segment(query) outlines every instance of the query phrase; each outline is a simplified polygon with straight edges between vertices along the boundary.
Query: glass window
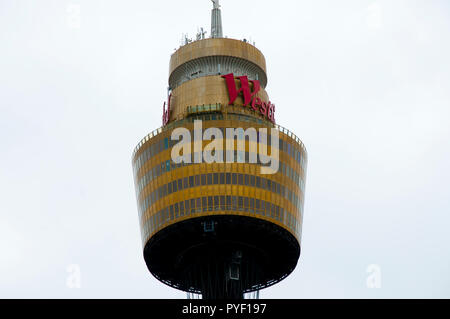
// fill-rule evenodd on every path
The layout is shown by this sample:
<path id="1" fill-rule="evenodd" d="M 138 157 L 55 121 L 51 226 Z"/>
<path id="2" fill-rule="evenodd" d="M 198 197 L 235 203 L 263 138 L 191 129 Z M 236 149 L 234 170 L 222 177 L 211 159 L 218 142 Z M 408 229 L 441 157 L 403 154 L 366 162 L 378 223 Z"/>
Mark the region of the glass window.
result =
<path id="1" fill-rule="evenodd" d="M 166 208 L 161 210 L 161 223 L 164 224 L 166 223 L 166 219 L 167 221 L 169 217 L 168 210 L 168 209 L 166 206 Z"/>
<path id="2" fill-rule="evenodd" d="M 250 175 L 250 186 L 253 186 L 254 188 L 255 184 L 255 176 L 254 175 Z"/>
<path id="3" fill-rule="evenodd" d="M 225 210 L 225 204 L 226 206 L 225 201 L 225 196 L 223 195 L 221 196 L 220 197 L 220 202 L 221 210 Z"/>
<path id="4" fill-rule="evenodd" d="M 267 188 L 266 189 L 270 191 L 271 191 L 271 180 L 268 179 L 266 180 L 267 184 Z"/>
<path id="5" fill-rule="evenodd" d="M 172 184 L 172 188 L 173 192 L 177 192 L 177 181 L 173 181 Z"/>
<path id="6" fill-rule="evenodd" d="M 219 182 L 219 175 L 218 173 L 214 173 L 213 176 L 213 182 L 214 184 L 218 184 Z"/>
<path id="7" fill-rule="evenodd" d="M 243 205 L 244 207 L 243 202 L 243 197 L 239 196 L 238 199 L 238 206 L 239 210 L 243 210 Z"/>
<path id="8" fill-rule="evenodd" d="M 154 216 L 155 220 L 155 224 L 160 225 L 160 213 L 162 212 L 158 211 Z"/>
<path id="9" fill-rule="evenodd" d="M 210 196 L 208 198 L 208 210 L 211 211 L 213 210 L 213 198 L 214 197 Z"/>
<path id="10" fill-rule="evenodd" d="M 263 215 L 265 215 L 265 201 L 263 200 L 261 200 L 261 204 L 260 213 Z"/>
<path id="11" fill-rule="evenodd" d="M 249 201 L 249 210 L 250 212 L 254 212 L 255 206 L 255 200 L 254 198 L 250 198 Z"/>
<path id="12" fill-rule="evenodd" d="M 188 184 L 188 177 L 184 177 L 183 180 L 183 189 L 187 189 L 189 187 Z"/>
<path id="13" fill-rule="evenodd" d="M 161 211 L 160 211 L 156 213 L 156 217 L 158 225 L 161 225 Z"/>
<path id="14" fill-rule="evenodd" d="M 178 185 L 178 191 L 184 190 L 183 189 L 183 182 L 182 184 L 183 180 L 181 179 L 180 179 L 177 181 Z"/>
<path id="15" fill-rule="evenodd" d="M 193 213 L 195 212 L 195 199 L 191 199 L 190 202 L 190 212 Z"/>
<path id="16" fill-rule="evenodd" d="M 179 216 L 179 208 L 178 203 L 176 203 L 174 204 L 175 218 L 178 218 Z"/>
<path id="17" fill-rule="evenodd" d="M 226 173 L 226 184 L 231 184 L 231 173 Z"/>
<path id="18" fill-rule="evenodd" d="M 225 173 L 220 173 L 219 176 L 219 180 L 220 178 L 219 184 L 225 184 Z"/>
<path id="19" fill-rule="evenodd" d="M 232 184 L 235 185 L 237 184 L 237 174 L 236 173 L 232 173 Z"/>
<path id="20" fill-rule="evenodd" d="M 172 204 L 169 208 L 170 208 L 170 220 L 173 220 L 174 218 L 174 208 Z"/>
<path id="21" fill-rule="evenodd" d="M 212 173 L 208 173 L 210 174 L 207 174 L 207 185 L 212 185 Z"/>
<path id="22" fill-rule="evenodd" d="M 232 196 L 232 210 L 237 210 L 237 198 L 236 196 Z"/>
<path id="23" fill-rule="evenodd" d="M 187 216 L 190 212 L 190 207 L 189 203 L 190 205 L 190 200 L 185 200 L 185 208 L 186 214 Z"/>
<path id="24" fill-rule="evenodd" d="M 244 197 L 244 210 L 247 211 L 248 211 L 249 205 L 249 199 L 248 197 Z"/>
<path id="25" fill-rule="evenodd" d="M 200 186 L 200 175 L 195 175 L 195 186 Z"/>
<path id="26" fill-rule="evenodd" d="M 214 196 L 214 210 L 217 211 L 220 209 L 219 198 L 219 196 Z"/>
<path id="27" fill-rule="evenodd" d="M 197 198 L 196 201 L 196 212 L 201 212 L 201 203 L 202 205 L 201 201 L 201 198 Z"/>
<path id="28" fill-rule="evenodd" d="M 261 186 L 261 179 L 258 175 L 256 178 L 256 187 L 260 188 Z"/>
<path id="29" fill-rule="evenodd" d="M 161 198 L 165 197 L 167 194 L 167 184 L 164 184 L 162 187 Z"/>
<path id="30" fill-rule="evenodd" d="M 203 197 L 201 198 L 202 200 L 202 206 L 204 213 L 207 209 L 207 197 Z"/>
<path id="31" fill-rule="evenodd" d="M 168 149 L 168 138 L 164 138 L 164 149 Z"/>
<path id="32" fill-rule="evenodd" d="M 248 186 L 249 184 L 249 175 L 245 174 L 244 177 L 244 185 Z"/>
<path id="33" fill-rule="evenodd" d="M 238 174 L 238 183 L 239 185 L 243 185 L 243 174 Z"/>
<path id="34" fill-rule="evenodd" d="M 168 194 L 171 194 L 172 192 L 172 183 L 168 183 Z"/>
<path id="35" fill-rule="evenodd" d="M 202 174 L 201 177 L 201 183 L 202 187 L 204 185 L 206 185 L 206 174 Z"/>
<path id="36" fill-rule="evenodd" d="M 180 216 L 184 216 L 184 202 L 180 202 L 179 204 L 180 212 Z"/>
<path id="37" fill-rule="evenodd" d="M 231 201 L 232 203 L 231 196 L 226 196 L 226 209 L 229 210 L 230 210 L 232 206 Z"/>

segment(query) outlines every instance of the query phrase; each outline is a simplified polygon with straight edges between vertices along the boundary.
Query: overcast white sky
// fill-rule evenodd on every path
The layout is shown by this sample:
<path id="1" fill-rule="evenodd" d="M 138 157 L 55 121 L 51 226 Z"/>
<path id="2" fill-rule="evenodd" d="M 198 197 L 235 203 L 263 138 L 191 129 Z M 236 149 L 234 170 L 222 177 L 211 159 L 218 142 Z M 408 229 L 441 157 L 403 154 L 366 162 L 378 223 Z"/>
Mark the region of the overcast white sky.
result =
<path id="1" fill-rule="evenodd" d="M 305 142 L 309 156 L 301 257 L 296 271 L 281 283 L 260 293 L 263 298 L 450 298 L 450 205 L 449 201 L 450 157 L 450 2 L 445 0 L 349 0 L 255 1 L 221 0 L 224 34 L 231 38 L 251 38 L 266 57 L 269 80 L 267 90 L 271 99 L 277 106 L 276 121 L 294 132 Z M 179 1 L 114 0 L 0 0 L 0 298 L 186 298 L 185 294 L 163 285 L 150 275 L 143 260 L 131 165 L 131 151 L 143 136 L 161 125 L 162 104 L 166 96 L 169 57 L 179 46 L 182 32 L 194 37 L 198 27 L 210 28 L 211 1 L 205 0 Z M 367 266 L 377 264 L 381 272 L 381 288 L 367 288 Z M 81 272 L 81 288 L 68 288 L 67 283 L 71 263 L 78 265 Z M 80 24 L 77 29 L 74 13 L 79 4 Z"/>

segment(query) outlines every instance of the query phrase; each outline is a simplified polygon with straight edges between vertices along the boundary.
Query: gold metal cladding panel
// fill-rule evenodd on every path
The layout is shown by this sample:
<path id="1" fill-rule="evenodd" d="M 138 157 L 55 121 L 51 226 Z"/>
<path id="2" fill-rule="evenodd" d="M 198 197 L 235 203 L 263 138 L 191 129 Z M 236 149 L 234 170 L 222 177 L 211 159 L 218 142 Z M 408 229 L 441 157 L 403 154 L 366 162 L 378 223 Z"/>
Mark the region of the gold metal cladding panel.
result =
<path id="1" fill-rule="evenodd" d="M 207 76 L 194 79 L 184 83 L 172 91 L 171 106 L 171 113 L 170 120 L 181 119 L 186 115 L 187 107 L 192 106 L 217 104 L 218 103 L 225 106 L 229 104 L 229 96 L 225 80 L 219 75 L 215 76 Z M 262 87 L 256 96 L 265 101 L 270 101 L 267 93 Z M 244 102 L 240 94 L 233 105 L 242 106 Z M 239 87 L 239 81 L 236 79 L 236 86 Z M 255 117 L 260 115 L 255 112 Z"/>
<path id="2" fill-rule="evenodd" d="M 228 195 L 241 196 L 266 200 L 278 206 L 291 213 L 292 216 L 300 220 L 302 207 L 295 207 L 292 202 L 281 194 L 275 193 L 270 190 L 260 188 L 250 185 L 245 185 L 241 184 L 223 184 L 187 186 L 181 189 L 175 190 L 170 194 L 165 195 L 163 198 L 159 198 L 149 207 L 142 212 L 141 219 L 141 225 L 145 223 L 149 217 L 153 216 L 156 212 L 169 205 L 184 199 L 206 196 Z M 248 164 L 232 163 L 234 164 L 219 164 L 215 169 L 211 169 L 212 164 L 197 164 L 196 167 L 184 167 L 166 174 L 155 180 L 155 185 L 158 187 L 171 182 L 176 181 L 180 178 L 198 175 L 216 172 L 219 176 L 221 172 L 225 172 L 224 167 L 229 166 L 230 168 L 226 169 L 227 173 L 246 174 L 263 177 L 269 179 L 283 185 L 283 178 L 280 174 L 272 175 L 268 178 L 267 175 L 260 175 L 258 172 L 259 167 Z M 286 190 L 292 190 L 300 195 L 301 191 L 297 189 L 292 185 L 285 185 Z"/>
<path id="3" fill-rule="evenodd" d="M 268 215 L 260 215 L 253 211 L 249 211 L 232 208 L 228 210 L 224 210 L 220 209 L 216 210 L 214 209 L 203 211 L 203 209 L 194 213 L 190 212 L 187 212 L 183 215 L 174 216 L 170 219 L 166 219 L 163 223 L 153 223 L 156 213 L 151 215 L 149 219 L 147 219 L 145 223 L 141 224 L 141 228 L 143 235 L 142 239 L 144 243 L 148 241 L 149 238 L 159 231 L 171 225 L 184 220 L 207 216 L 218 215 L 235 215 L 246 216 L 267 221 L 284 228 L 297 238 L 300 243 L 302 221 L 301 223 L 301 218 L 291 214 L 289 215 L 288 209 L 284 208 L 283 219 L 281 220 Z M 219 191 L 213 195 L 201 194 L 190 194 L 179 201 L 175 200 L 161 207 L 159 211 L 170 206 L 171 204 L 184 202 L 188 200 L 196 199 L 204 197 L 224 196 L 241 197 L 253 198 L 255 200 L 265 201 L 267 203 L 272 203 L 280 207 L 280 205 L 272 201 L 269 195 L 261 194 L 262 193 L 251 196 L 241 194 L 237 195 L 228 193 L 227 191 Z M 149 222 L 154 225 L 150 227 L 148 226 Z"/>
<path id="4" fill-rule="evenodd" d="M 134 149 L 132 156 L 133 170 L 135 170 L 135 162 L 142 160 L 141 156 L 147 151 L 151 144 L 153 144 L 157 141 L 162 139 L 162 136 L 168 136 L 175 127 L 192 126 L 194 120 L 199 119 L 207 122 L 218 123 L 214 121 L 226 121 L 226 126 L 231 127 L 238 123 L 242 122 L 247 123 L 251 122 L 257 127 L 265 127 L 269 128 L 273 127 L 277 128 L 281 136 L 285 136 L 287 140 L 291 144 L 300 150 L 302 157 L 306 165 L 307 159 L 307 152 L 305 147 L 301 140 L 291 132 L 285 128 L 279 125 L 272 125 L 271 123 L 263 121 L 252 115 L 254 111 L 250 111 L 246 108 L 233 106 L 228 106 L 223 114 L 202 115 L 202 116 L 191 114 L 194 116 L 178 121 L 174 121 L 167 125 L 154 130 L 143 138 Z M 216 116 L 216 119 L 212 119 L 211 116 Z M 151 139 L 152 143 L 148 143 Z M 205 117 L 211 117 L 208 119 Z"/>
<path id="5" fill-rule="evenodd" d="M 263 175 L 259 173 L 260 166 L 258 164 L 242 163 L 212 163 L 210 164 L 202 163 L 192 165 L 199 165 L 201 172 L 205 173 L 204 166 L 210 173 L 225 172 L 230 172 L 236 164 L 240 167 L 244 164 L 245 173 L 251 175 L 262 176 L 286 186 L 291 190 L 297 193 L 302 191 L 301 190 L 298 185 L 290 178 L 279 170 L 278 173 L 269 175 Z M 141 173 L 141 177 L 138 177 L 138 180 L 151 169 L 159 164 L 171 159 L 170 150 L 167 150 L 159 154 L 145 163 L 144 169 Z M 138 200 L 141 200 L 147 196 L 152 192 L 154 187 L 158 187 L 164 184 L 161 178 L 167 174 L 163 174 L 146 185 L 138 194 Z M 279 157 L 280 163 L 288 163 L 301 178 L 304 179 L 304 175 L 298 163 L 291 161 L 291 157 L 283 152 L 279 152 Z M 180 168 L 165 173 L 169 173 L 169 182 L 189 175 L 179 175 L 184 171 Z M 249 146 L 247 143 L 245 151 L 249 152 Z M 204 141 L 203 146 L 207 145 L 209 141 Z"/>
<path id="6" fill-rule="evenodd" d="M 178 193 L 173 194 L 157 203 L 152 209 L 151 214 L 149 211 L 141 220 L 141 226 L 144 225 L 160 211 L 175 203 L 178 203 L 196 198 L 220 196 L 245 197 L 266 201 L 268 203 L 272 203 L 284 209 L 283 218 L 277 220 L 282 224 L 287 222 L 287 217 L 289 212 L 291 218 L 300 221 L 301 219 L 301 213 L 284 203 L 282 198 L 278 195 L 266 190 L 259 190 L 251 187 L 238 185 L 214 185 L 212 186 L 201 186 L 194 188 L 184 190 Z M 250 212 L 242 211 L 238 214 L 242 214 L 256 218 L 261 217 L 266 220 L 272 221 L 275 219 L 268 216 L 256 216 Z M 190 216 L 178 216 L 180 218 L 188 219 L 212 214 L 209 212 L 204 211 Z M 214 214 L 220 214 L 221 212 L 225 214 L 233 214 L 219 208 Z M 168 225 L 160 225 L 153 230 L 156 232 Z M 292 228 L 290 232 L 294 232 Z M 178 222 L 180 220 L 176 218 Z"/>
<path id="7" fill-rule="evenodd" d="M 301 236 L 301 216 L 303 208 L 303 193 L 293 181 L 285 175 L 279 172 L 273 175 L 259 175 L 259 166 L 254 164 L 238 163 L 217 163 L 209 164 L 203 163 L 180 168 L 167 172 L 152 181 L 152 185 L 153 190 L 160 186 L 179 178 L 206 173 L 228 172 L 235 173 L 245 173 L 250 175 L 267 177 L 278 182 L 293 191 L 301 197 L 302 203 L 301 207 L 296 208 L 289 200 L 277 194 L 270 191 L 242 185 L 220 185 L 198 186 L 170 194 L 170 195 L 160 199 L 142 213 L 141 220 L 141 224 L 144 242 L 149 239 L 152 234 L 176 222 L 195 217 L 220 214 L 227 214 L 244 215 L 262 219 L 275 223 L 288 230 L 299 240 Z M 242 196 L 250 198 L 263 200 L 276 205 L 284 209 L 284 217 L 282 221 L 275 220 L 272 216 L 257 215 L 254 213 L 238 211 L 209 211 L 196 213 L 189 216 L 180 216 L 172 220 L 168 220 L 157 226 L 153 225 L 150 230 L 148 224 L 150 218 L 153 224 L 155 214 L 175 203 L 188 199 L 197 198 L 205 196 L 222 196 L 220 195 L 238 196 Z M 280 150 L 280 160 L 287 162 L 290 156 Z M 170 159 L 170 154 L 165 150 L 163 156 L 159 158 L 162 161 Z M 148 161 L 154 163 L 156 156 Z M 288 137 L 280 134 L 283 140 Z"/>
<path id="8" fill-rule="evenodd" d="M 224 195 L 235 196 L 240 196 L 267 201 L 283 208 L 285 212 L 289 212 L 293 218 L 300 220 L 301 218 L 300 213 L 296 213 L 289 205 L 284 205 L 283 199 L 277 198 L 278 195 L 271 194 L 270 192 L 264 190 L 260 191 L 244 186 L 217 185 L 208 187 L 202 186 L 199 189 L 187 190 L 172 195 L 168 198 L 154 206 L 151 213 L 145 215 L 145 218 L 141 218 L 141 225 L 143 225 L 160 210 L 172 204 L 186 200 L 189 200 L 193 198 L 208 196 L 220 196 Z M 197 215 L 192 217 L 198 217 Z"/>
<path id="9" fill-rule="evenodd" d="M 166 183 L 173 180 L 174 176 L 179 176 L 180 168 L 182 167 L 174 168 L 169 172 L 161 173 L 158 178 L 155 177 L 149 181 L 149 179 L 143 180 L 143 175 L 145 175 L 154 168 L 165 164 L 171 160 L 170 148 L 161 152 L 145 161 L 140 170 L 135 177 L 136 179 L 136 188 L 138 201 L 141 201 L 153 191 L 154 187 L 158 187 Z M 286 163 L 290 162 L 289 166 L 298 177 L 303 184 L 306 176 L 300 164 L 295 161 L 292 161 L 292 157 L 283 151 L 279 151 L 280 167 L 278 174 L 266 175 L 272 180 L 287 187 L 295 193 L 300 195 L 300 201 L 304 199 L 303 193 L 299 184 L 290 177 L 287 176 L 287 172 L 282 172 L 281 167 L 287 168 Z M 238 163 L 229 164 L 225 163 L 214 163 L 210 164 L 191 164 L 197 166 L 204 167 L 204 165 L 212 172 L 222 172 L 233 168 L 233 165 L 243 165 Z M 251 170 L 252 171 L 251 175 L 258 175 L 254 173 L 255 167 L 260 167 L 258 164 L 246 164 L 245 165 L 247 171 Z M 249 152 L 249 146 L 247 143 L 245 151 Z M 208 144 L 208 141 L 204 141 L 203 145 Z"/>
<path id="10" fill-rule="evenodd" d="M 182 47 L 172 54 L 170 61 L 169 71 L 169 75 L 179 66 L 188 61 L 202 57 L 213 56 L 231 56 L 249 60 L 257 65 L 266 72 L 266 64 L 264 56 L 257 48 L 250 44 L 239 40 L 220 38 L 211 38 L 193 42 Z"/>
<path id="11" fill-rule="evenodd" d="M 256 123 L 235 121 L 225 119 L 223 120 L 202 121 L 202 126 L 204 130 L 210 127 L 242 127 L 244 130 L 250 127 L 253 127 L 257 129 L 267 127 Z M 172 130 L 165 131 L 156 137 L 149 140 L 141 146 L 134 156 L 134 160 L 151 145 L 163 139 L 170 138 Z M 302 168 L 298 162 L 294 161 L 288 154 L 285 160 L 284 159 L 284 152 L 280 150 L 280 160 L 284 161 L 288 162 L 299 174 L 303 175 Z M 165 160 L 170 159 L 170 148 L 157 154 L 151 158 L 152 162 L 160 163 L 163 159 Z M 295 145 L 305 155 L 305 151 L 298 144 L 285 134 L 279 131 L 279 136 L 286 142 L 292 145 Z M 152 167 L 149 162 L 145 162 L 136 173 L 136 177 L 139 179 Z M 180 127 L 184 127 L 191 131 L 193 128 L 193 123 L 185 123 L 181 126 L 176 126 L 172 128 Z M 209 141 L 203 141 L 203 146 L 209 143 Z M 270 145 L 268 145 L 268 152 L 272 151 Z M 248 145 L 246 145 L 246 150 L 248 150 Z"/>
<path id="12" fill-rule="evenodd" d="M 272 175 L 263 175 L 259 173 L 259 166 L 250 164 L 234 163 L 230 164 L 217 164 L 215 170 L 210 167 L 215 164 L 196 164 L 198 170 L 194 172 L 190 167 L 183 167 L 167 173 L 157 178 L 152 182 L 150 187 L 145 190 L 145 194 L 139 198 L 139 204 L 142 204 L 142 200 L 152 193 L 151 192 L 164 185 L 185 177 L 197 176 L 202 174 L 215 173 L 234 173 L 250 175 L 261 177 L 277 183 L 298 195 L 303 201 L 303 192 L 299 189 L 297 185 L 287 178 L 280 172 Z M 209 194 L 213 187 L 225 187 L 228 189 L 230 185 L 238 187 L 245 186 L 253 192 L 267 191 L 260 187 L 248 185 L 234 184 L 223 184 L 219 183 L 211 185 L 188 186 L 187 190 L 193 190 L 202 189 L 201 194 L 208 194 L 211 196 L 215 194 Z M 142 222 L 144 222 L 161 202 L 167 202 L 171 203 L 177 196 L 185 194 L 186 188 L 183 188 L 156 200 L 152 205 L 142 212 Z M 282 208 L 288 208 L 293 212 L 297 210 L 292 202 L 280 194 L 269 191 L 277 202 L 283 203 Z M 240 192 L 236 193 L 232 191 L 233 196 L 243 194 Z M 238 188 L 231 188 L 231 190 L 235 190 Z"/>

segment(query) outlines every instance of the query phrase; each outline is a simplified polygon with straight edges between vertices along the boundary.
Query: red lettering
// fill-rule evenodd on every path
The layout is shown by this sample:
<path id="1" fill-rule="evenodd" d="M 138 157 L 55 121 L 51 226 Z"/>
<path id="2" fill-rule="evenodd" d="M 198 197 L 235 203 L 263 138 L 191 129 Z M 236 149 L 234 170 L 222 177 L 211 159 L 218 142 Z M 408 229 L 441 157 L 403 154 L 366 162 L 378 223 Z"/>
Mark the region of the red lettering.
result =
<path id="1" fill-rule="evenodd" d="M 267 117 L 270 121 L 271 118 L 272 112 L 272 105 L 270 101 L 266 104 L 267 106 Z"/>
<path id="2" fill-rule="evenodd" d="M 167 111 L 165 108 L 166 102 L 164 102 L 163 107 L 163 115 L 162 119 L 163 125 L 165 125 L 169 122 L 170 118 L 170 113 L 171 111 L 170 106 L 171 98 L 172 94 L 170 94 L 168 98 L 168 102 L 167 103 L 168 106 Z"/>
<path id="3" fill-rule="evenodd" d="M 254 111 L 258 111 L 263 115 L 269 120 L 275 124 L 275 119 L 274 115 L 275 111 L 275 105 L 270 102 L 263 101 L 255 95 L 260 91 L 260 83 L 258 80 L 254 80 L 250 81 L 253 85 L 253 91 L 251 91 L 248 78 L 247 76 L 240 76 L 236 78 L 240 80 L 241 85 L 238 89 L 236 85 L 234 74 L 230 73 L 222 76 L 226 81 L 227 86 L 230 100 L 229 103 L 231 105 L 234 103 L 240 93 L 242 93 L 244 102 L 244 106 L 250 106 Z"/>
<path id="4" fill-rule="evenodd" d="M 268 107 L 267 116 L 270 121 L 274 123 L 275 123 L 274 115 L 275 109 L 275 105 L 270 102 L 268 102 Z"/>
<path id="5" fill-rule="evenodd" d="M 272 104 L 272 111 L 270 120 L 274 123 L 275 123 L 275 104 Z"/>
<path id="6" fill-rule="evenodd" d="M 166 102 L 164 102 L 163 105 L 163 111 L 162 120 L 162 124 L 165 125 L 166 123 L 166 112 L 165 108 Z"/>
<path id="7" fill-rule="evenodd" d="M 231 73 L 226 75 L 222 76 L 226 81 L 227 86 L 230 99 L 229 103 L 231 106 L 242 91 L 244 102 L 244 106 L 247 106 L 251 101 L 253 96 L 254 96 L 259 92 L 260 88 L 260 82 L 257 80 L 251 81 L 253 84 L 253 92 L 251 92 L 249 85 L 248 76 L 242 76 L 238 77 L 241 83 L 241 88 L 237 89 L 235 82 L 234 74 Z"/>
<path id="8" fill-rule="evenodd" d="M 254 111 L 257 111 L 259 107 L 261 104 L 261 99 L 257 97 L 255 97 L 252 102 L 252 105 L 251 106 Z"/>
<path id="9" fill-rule="evenodd" d="M 267 117 L 267 107 L 266 102 L 262 101 L 260 107 L 260 113 Z"/>

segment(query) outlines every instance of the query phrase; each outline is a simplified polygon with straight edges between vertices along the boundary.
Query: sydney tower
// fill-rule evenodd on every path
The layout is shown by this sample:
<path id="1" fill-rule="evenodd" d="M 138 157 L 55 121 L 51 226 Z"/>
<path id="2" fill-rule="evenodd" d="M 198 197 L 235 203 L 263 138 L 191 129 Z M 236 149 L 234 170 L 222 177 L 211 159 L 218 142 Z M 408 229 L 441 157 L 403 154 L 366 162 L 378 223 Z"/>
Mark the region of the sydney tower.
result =
<path id="1" fill-rule="evenodd" d="M 133 152 L 132 161 L 145 262 L 152 275 L 167 285 L 207 299 L 241 299 L 246 294 L 273 285 L 288 276 L 296 267 L 300 254 L 307 157 L 306 149 L 298 137 L 288 130 L 275 123 L 275 112 L 284 108 L 271 102 L 265 89 L 268 82 L 264 55 L 249 41 L 224 38 L 219 1 L 213 0 L 211 33 L 208 38 L 203 31 L 193 40 L 188 40 L 170 57 L 168 101 L 164 105 L 162 126 L 142 139 Z"/>

